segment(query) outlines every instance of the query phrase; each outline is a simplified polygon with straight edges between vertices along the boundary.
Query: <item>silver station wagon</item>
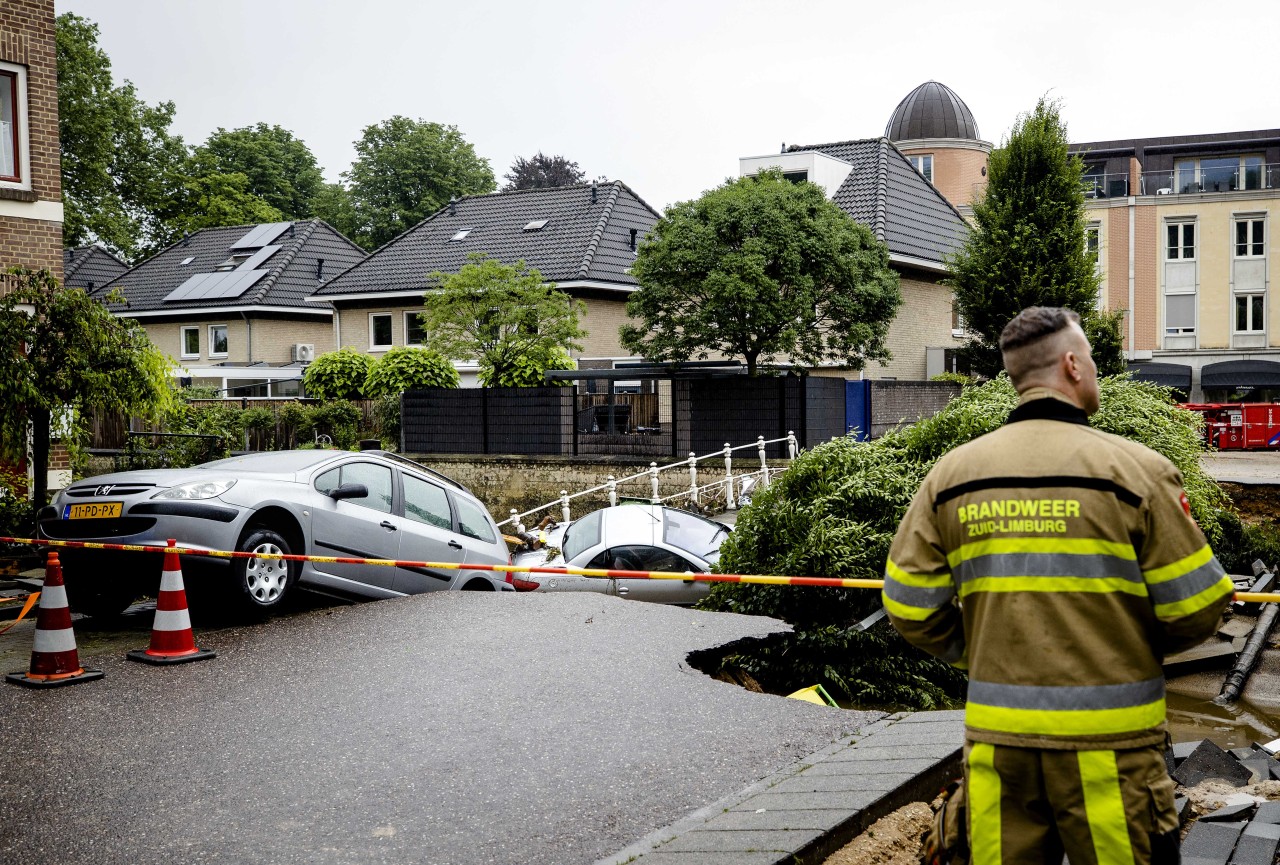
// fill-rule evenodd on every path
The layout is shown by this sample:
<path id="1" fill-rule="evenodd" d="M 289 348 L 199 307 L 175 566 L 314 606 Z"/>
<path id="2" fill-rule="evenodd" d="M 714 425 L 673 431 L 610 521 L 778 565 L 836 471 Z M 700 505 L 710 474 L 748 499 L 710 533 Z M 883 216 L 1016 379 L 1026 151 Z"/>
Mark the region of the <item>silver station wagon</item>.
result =
<path id="1" fill-rule="evenodd" d="M 484 506 L 460 484 L 402 457 L 379 451 L 300 450 L 249 454 L 182 469 L 137 470 L 88 478 L 60 492 L 39 514 L 39 535 L 49 539 L 164 546 L 170 537 L 184 547 L 213 550 L 461 563 L 506 564 L 511 560 L 504 540 Z M 232 559 L 190 555 L 181 557 L 185 583 L 197 593 L 211 589 L 243 611 L 265 612 L 278 606 L 295 584 L 342 597 L 387 598 L 438 590 L 514 591 L 506 575 L 494 572 L 242 558 Z M 94 616 L 118 614 L 138 596 L 157 592 L 163 557 L 157 554 L 60 548 L 71 607 Z"/>

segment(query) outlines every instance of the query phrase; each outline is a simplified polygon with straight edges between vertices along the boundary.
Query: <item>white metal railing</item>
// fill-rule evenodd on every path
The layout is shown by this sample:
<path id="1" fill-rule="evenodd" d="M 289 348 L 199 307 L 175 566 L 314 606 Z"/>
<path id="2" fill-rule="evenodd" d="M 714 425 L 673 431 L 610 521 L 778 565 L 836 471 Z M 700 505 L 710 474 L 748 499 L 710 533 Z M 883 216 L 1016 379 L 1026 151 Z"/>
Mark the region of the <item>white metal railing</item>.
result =
<path id="1" fill-rule="evenodd" d="M 648 479 L 650 503 L 657 504 L 688 496 L 695 503 L 699 503 L 703 493 L 712 490 L 723 490 L 726 497 L 726 509 L 736 510 L 735 483 L 740 485 L 749 478 L 759 477 L 762 487 L 770 483 L 770 470 L 767 463 L 766 446 L 786 441 L 789 460 L 794 460 L 798 452 L 798 445 L 794 432 L 789 431 L 787 436 L 769 440 L 759 436 L 755 442 L 734 447 L 727 442 L 722 449 L 698 456 L 691 451 L 688 458 L 663 466 L 651 461 L 648 469 L 619 479 L 609 474 L 605 483 L 571 494 L 562 490 L 559 498 L 519 513 L 513 508 L 509 517 L 498 523 L 499 527 L 510 525 L 518 533 L 524 532 L 523 519 L 559 504 L 563 523 L 571 520 L 571 500 L 607 490 L 610 507 L 618 505 L 618 488 L 623 484 Z M 678 469 L 688 469 L 691 483 L 688 488 L 665 497 L 659 495 L 660 473 Z M 702 485 L 698 483 L 698 462 L 722 457 L 724 461 L 724 476 Z M 759 469 L 733 475 L 733 452 L 755 448 L 759 459 Z"/>

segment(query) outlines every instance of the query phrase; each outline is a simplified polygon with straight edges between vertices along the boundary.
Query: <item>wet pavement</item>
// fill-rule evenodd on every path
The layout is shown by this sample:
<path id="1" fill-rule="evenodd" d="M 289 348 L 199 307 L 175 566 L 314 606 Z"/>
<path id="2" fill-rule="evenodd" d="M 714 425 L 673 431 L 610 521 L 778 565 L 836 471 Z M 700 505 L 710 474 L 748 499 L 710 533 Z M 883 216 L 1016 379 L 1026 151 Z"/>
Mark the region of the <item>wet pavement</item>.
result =
<path id="1" fill-rule="evenodd" d="M 81 656 L 108 673 L 100 681 L 44 692 L 0 688 L 0 712 L 7 734 L 0 756 L 0 859 L 6 863 L 297 862 L 590 863 L 839 741 L 881 717 L 758 694 L 712 680 L 686 664 L 687 653 L 785 629 L 774 620 L 640 604 L 597 595 L 509 595 L 438 593 L 400 600 L 313 610 L 262 625 L 197 631 L 197 644 L 220 653 L 214 660 L 162 669 L 127 662 L 115 651 Z"/>

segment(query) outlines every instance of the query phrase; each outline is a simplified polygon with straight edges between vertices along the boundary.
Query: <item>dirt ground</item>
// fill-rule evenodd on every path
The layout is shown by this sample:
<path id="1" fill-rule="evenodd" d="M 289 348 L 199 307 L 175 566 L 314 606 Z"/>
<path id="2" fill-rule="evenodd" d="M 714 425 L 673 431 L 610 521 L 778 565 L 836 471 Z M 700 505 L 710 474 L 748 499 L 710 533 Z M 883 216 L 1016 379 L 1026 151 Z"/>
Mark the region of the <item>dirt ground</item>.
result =
<path id="1" fill-rule="evenodd" d="M 929 804 L 915 801 L 878 820 L 862 834 L 828 858 L 823 865 L 919 865 L 922 848 L 921 838 L 931 821 L 933 813 Z"/>

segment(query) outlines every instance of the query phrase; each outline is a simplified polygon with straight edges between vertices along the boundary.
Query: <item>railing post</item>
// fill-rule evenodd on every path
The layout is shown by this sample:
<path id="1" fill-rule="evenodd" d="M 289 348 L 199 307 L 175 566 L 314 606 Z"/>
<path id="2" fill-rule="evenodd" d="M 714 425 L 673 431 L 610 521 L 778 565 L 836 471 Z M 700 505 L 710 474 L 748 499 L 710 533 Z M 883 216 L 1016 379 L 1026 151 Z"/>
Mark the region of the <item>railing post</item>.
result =
<path id="1" fill-rule="evenodd" d="M 693 504 L 698 504 L 697 462 L 695 453 L 691 451 L 688 457 L 688 461 L 690 477 L 690 499 Z"/>
<path id="2" fill-rule="evenodd" d="M 568 523 L 571 519 L 569 499 L 567 491 L 562 489 L 560 502 L 561 504 L 561 513 L 563 522 Z"/>
<path id="3" fill-rule="evenodd" d="M 736 510 L 736 504 L 734 500 L 734 492 L 732 470 L 732 452 L 730 443 L 726 442 L 723 449 L 725 466 L 726 510 L 731 511 Z"/>
<path id="4" fill-rule="evenodd" d="M 651 485 L 651 502 L 654 504 L 660 504 L 659 493 L 659 487 L 658 468 L 656 462 L 651 462 L 649 470 Z"/>
<path id="5" fill-rule="evenodd" d="M 513 527 L 515 532 L 517 535 L 522 534 L 526 531 L 522 521 L 519 517 L 516 509 L 512 508 L 510 511 L 511 517 L 514 523 Z"/>
<path id="6" fill-rule="evenodd" d="M 794 460 L 798 451 L 798 447 L 796 437 L 793 431 L 788 431 L 787 442 L 789 459 Z"/>
<path id="7" fill-rule="evenodd" d="M 617 483 L 615 477 L 611 474 L 607 476 L 607 480 L 609 503 L 610 507 L 614 507 L 617 506 Z"/>
<path id="8" fill-rule="evenodd" d="M 757 447 L 761 470 L 761 487 L 768 486 L 770 481 L 766 456 L 766 449 L 765 440 L 763 435 L 759 435 L 757 441 Z"/>

